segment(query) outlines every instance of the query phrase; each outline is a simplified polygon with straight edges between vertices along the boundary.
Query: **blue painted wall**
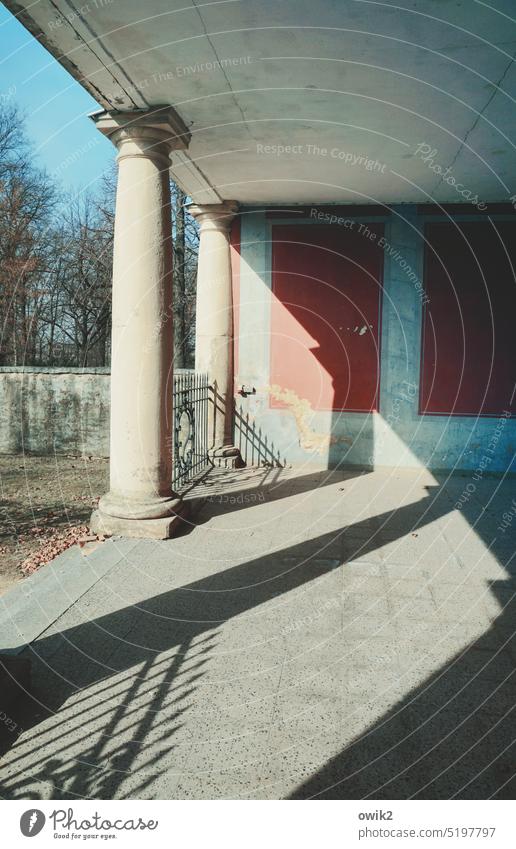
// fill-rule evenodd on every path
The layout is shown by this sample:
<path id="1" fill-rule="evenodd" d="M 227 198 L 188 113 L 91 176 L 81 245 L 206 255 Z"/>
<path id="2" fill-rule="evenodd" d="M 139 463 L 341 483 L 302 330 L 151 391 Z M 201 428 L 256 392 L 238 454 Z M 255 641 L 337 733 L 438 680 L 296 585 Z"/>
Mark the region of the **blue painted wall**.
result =
<path id="1" fill-rule="evenodd" d="M 309 463 L 321 467 L 347 465 L 363 467 L 425 467 L 435 470 L 472 471 L 478 478 L 490 473 L 512 470 L 516 445 L 516 420 L 502 415 L 498 417 L 420 416 L 418 410 L 423 295 L 422 288 L 424 219 L 411 204 L 391 208 L 391 214 L 385 217 L 384 288 L 382 311 L 380 399 L 379 413 L 314 412 L 303 398 L 291 397 L 285 410 L 270 409 L 271 230 L 275 223 L 293 223 L 292 219 L 268 219 L 263 211 L 243 209 L 241 220 L 240 292 L 237 389 L 243 385 L 255 388 L 255 393 L 244 396 L 237 394 L 237 415 L 236 438 L 249 462 L 280 460 L 292 464 Z M 295 222 L 319 226 L 314 217 L 296 218 Z"/>

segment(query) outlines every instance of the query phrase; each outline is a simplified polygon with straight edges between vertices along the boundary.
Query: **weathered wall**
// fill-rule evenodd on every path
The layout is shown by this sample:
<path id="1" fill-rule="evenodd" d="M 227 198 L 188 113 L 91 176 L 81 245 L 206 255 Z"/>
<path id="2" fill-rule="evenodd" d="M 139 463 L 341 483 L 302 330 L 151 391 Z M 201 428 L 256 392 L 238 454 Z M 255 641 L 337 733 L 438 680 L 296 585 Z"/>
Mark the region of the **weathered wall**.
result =
<path id="1" fill-rule="evenodd" d="M 110 376 L 109 369 L 53 368 L 0 368 L 0 454 L 29 453 L 45 455 L 56 453 L 85 454 L 104 457 L 109 455 L 109 392 Z"/>
<path id="2" fill-rule="evenodd" d="M 271 270 L 271 228 L 273 224 L 292 223 L 292 218 L 270 220 L 264 212 L 248 210 L 242 215 L 240 256 L 236 283 L 238 310 L 238 341 L 236 386 L 253 388 L 257 391 L 244 397 L 237 394 L 237 441 L 246 457 L 272 462 L 275 457 L 297 465 L 307 463 L 330 468 L 340 464 L 367 468 L 383 466 L 425 467 L 436 470 L 503 472 L 511 468 L 516 442 L 516 420 L 512 418 L 420 415 L 418 411 L 421 348 L 423 247 L 422 220 L 414 207 L 403 205 L 384 218 L 386 240 L 382 310 L 380 397 L 378 413 L 367 413 L 314 411 L 303 398 L 285 394 L 287 409 L 270 408 L 271 393 L 278 391 L 270 382 Z M 307 218 L 303 223 L 317 223 Z"/>

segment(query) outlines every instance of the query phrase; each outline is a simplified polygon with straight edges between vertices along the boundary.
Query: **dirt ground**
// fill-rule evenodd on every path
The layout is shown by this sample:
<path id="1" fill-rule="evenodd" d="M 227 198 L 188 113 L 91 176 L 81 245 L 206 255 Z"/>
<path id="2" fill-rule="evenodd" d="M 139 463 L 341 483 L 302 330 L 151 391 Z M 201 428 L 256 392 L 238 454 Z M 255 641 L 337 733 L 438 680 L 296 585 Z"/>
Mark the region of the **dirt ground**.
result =
<path id="1" fill-rule="evenodd" d="M 50 559 L 66 547 L 87 523 L 93 507 L 102 493 L 108 489 L 108 460 L 66 457 L 38 457 L 26 456 L 0 456 L 0 595 L 8 590 L 28 572 L 33 571 L 41 558 Z"/>

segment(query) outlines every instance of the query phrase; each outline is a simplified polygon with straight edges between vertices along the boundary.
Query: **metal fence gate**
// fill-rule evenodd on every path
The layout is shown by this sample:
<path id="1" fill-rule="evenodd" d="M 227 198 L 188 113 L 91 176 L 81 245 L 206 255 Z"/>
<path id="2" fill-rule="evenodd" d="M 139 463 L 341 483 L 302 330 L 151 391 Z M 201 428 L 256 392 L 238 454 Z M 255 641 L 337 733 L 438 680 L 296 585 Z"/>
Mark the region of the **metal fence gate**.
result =
<path id="1" fill-rule="evenodd" d="M 208 455 L 208 409 L 210 388 L 207 376 L 193 371 L 178 370 L 174 375 L 173 388 L 173 425 L 174 429 L 173 462 L 173 472 L 172 487 L 177 490 L 183 488 L 199 474 L 211 465 Z"/>

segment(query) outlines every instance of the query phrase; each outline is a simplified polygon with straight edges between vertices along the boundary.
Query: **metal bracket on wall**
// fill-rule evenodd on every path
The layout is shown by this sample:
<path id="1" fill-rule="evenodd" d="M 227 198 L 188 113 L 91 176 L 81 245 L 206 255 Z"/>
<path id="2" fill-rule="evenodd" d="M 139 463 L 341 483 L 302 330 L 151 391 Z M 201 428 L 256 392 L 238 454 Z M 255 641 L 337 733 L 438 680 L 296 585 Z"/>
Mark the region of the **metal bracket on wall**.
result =
<path id="1" fill-rule="evenodd" d="M 248 385 L 243 384 L 239 390 L 238 391 L 238 395 L 239 393 L 242 397 L 246 397 L 253 394 L 256 394 L 256 389 L 254 386 L 252 387 Z"/>

